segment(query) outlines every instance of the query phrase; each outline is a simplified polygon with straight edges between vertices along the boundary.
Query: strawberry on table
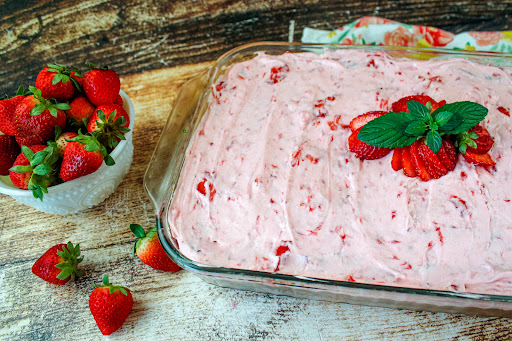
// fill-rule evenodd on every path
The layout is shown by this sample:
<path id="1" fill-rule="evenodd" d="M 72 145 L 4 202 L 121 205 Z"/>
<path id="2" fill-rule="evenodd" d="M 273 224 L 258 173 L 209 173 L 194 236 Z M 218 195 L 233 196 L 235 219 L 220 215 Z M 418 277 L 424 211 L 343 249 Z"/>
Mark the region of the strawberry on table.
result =
<path id="1" fill-rule="evenodd" d="M 182 269 L 171 260 L 162 247 L 157 234 L 156 227 L 154 227 L 146 234 L 143 227 L 137 224 L 130 224 L 130 228 L 137 238 L 138 238 L 133 249 L 133 255 L 137 254 L 141 261 L 155 269 L 165 271 L 177 271 Z"/>
<path id="2" fill-rule="evenodd" d="M 97 132 L 97 138 L 101 143 L 109 148 L 114 149 L 117 145 L 119 141 L 125 139 L 124 134 L 128 132 L 129 130 L 130 119 L 128 114 L 121 105 L 115 104 L 107 104 L 98 106 L 90 118 L 87 127 L 88 133 Z"/>
<path id="3" fill-rule="evenodd" d="M 48 282 L 58 285 L 63 285 L 71 280 L 72 281 L 83 275 L 82 270 L 77 269 L 77 265 L 84 259 L 80 255 L 80 248 L 78 243 L 75 247 L 70 241 L 66 244 L 59 244 L 52 247 L 48 250 L 36 261 L 32 267 L 32 272 L 39 277 Z"/>
<path id="4" fill-rule="evenodd" d="M 120 328 L 130 313 L 133 306 L 133 298 L 131 292 L 128 288 L 121 286 L 115 286 L 110 283 L 107 276 L 103 277 L 102 285 L 92 285 L 96 288 L 92 292 L 89 298 L 89 307 L 98 327 L 103 335 L 109 335 L 111 334 Z"/>
<path id="5" fill-rule="evenodd" d="M 65 102 L 71 99 L 75 93 L 75 89 L 80 89 L 81 75 L 80 71 L 75 68 L 75 71 L 71 71 L 66 67 L 60 64 L 54 63 L 56 64 L 49 64 L 40 71 L 36 79 L 35 87 L 41 90 L 43 97 L 48 99 L 53 98 L 61 102 Z"/>
<path id="6" fill-rule="evenodd" d="M 18 188 L 31 190 L 35 198 L 43 199 L 43 193 L 47 193 L 47 187 L 51 185 L 55 180 L 56 165 L 59 158 L 57 147 L 55 142 L 50 141 L 47 145 L 34 145 L 30 147 L 22 146 L 22 152 L 16 159 L 9 173 L 11 181 Z"/>
<path id="7" fill-rule="evenodd" d="M 21 150 L 14 137 L 6 135 L 0 135 L 0 175 L 4 176 L 9 175 L 9 170 L 13 165 Z"/>
<path id="8" fill-rule="evenodd" d="M 42 97 L 40 89 L 29 87 L 33 94 L 26 97 L 16 106 L 13 119 L 18 133 L 17 136 L 29 138 L 32 143 L 39 144 L 44 144 L 54 136 L 54 130 L 57 125 L 63 129 L 66 127 L 66 113 L 63 111 L 69 109 L 69 105 L 65 103 L 56 103 Z"/>
<path id="9" fill-rule="evenodd" d="M 120 90 L 120 80 L 118 75 L 112 70 L 105 66 L 104 68 L 97 68 L 94 64 L 87 62 L 86 65 L 92 69 L 84 75 L 83 85 L 84 91 L 90 102 L 97 106 L 104 104 L 112 104 L 117 100 Z"/>

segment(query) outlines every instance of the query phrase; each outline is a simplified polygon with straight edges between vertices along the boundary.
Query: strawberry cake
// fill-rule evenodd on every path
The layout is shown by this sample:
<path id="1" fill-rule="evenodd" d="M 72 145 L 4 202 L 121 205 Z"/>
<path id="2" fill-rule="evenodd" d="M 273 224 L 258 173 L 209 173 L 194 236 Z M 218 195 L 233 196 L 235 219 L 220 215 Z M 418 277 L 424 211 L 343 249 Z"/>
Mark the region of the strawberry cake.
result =
<path id="1" fill-rule="evenodd" d="M 207 110 L 190 143 L 179 182 L 170 207 L 169 222 L 182 254 L 195 261 L 209 265 L 335 280 L 395 286 L 503 295 L 512 295 L 512 120 L 512 69 L 479 64 L 461 58 L 422 60 L 398 59 L 385 53 L 349 50 L 326 50 L 323 54 L 303 53 L 274 56 L 261 53 L 252 59 L 232 65 L 212 86 Z M 395 153 L 387 152 L 373 160 L 364 160 L 350 150 L 351 122 L 362 113 L 391 111 L 394 103 L 411 94 L 428 96 L 437 103 L 472 102 L 487 108 L 488 113 L 478 126 L 489 133 L 494 142 L 488 153 L 494 166 L 480 166 L 459 155 L 450 171 L 438 177 L 409 176 L 392 162 Z"/>

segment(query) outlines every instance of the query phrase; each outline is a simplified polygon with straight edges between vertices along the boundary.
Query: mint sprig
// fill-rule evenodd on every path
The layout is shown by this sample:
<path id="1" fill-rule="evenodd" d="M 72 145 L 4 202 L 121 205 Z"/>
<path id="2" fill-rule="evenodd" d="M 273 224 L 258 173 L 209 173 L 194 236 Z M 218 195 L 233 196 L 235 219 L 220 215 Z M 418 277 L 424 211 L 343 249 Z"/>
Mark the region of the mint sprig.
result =
<path id="1" fill-rule="evenodd" d="M 406 147 L 412 144 L 421 138 L 425 138 L 425 142 L 435 154 L 440 150 L 442 142 L 442 136 L 459 134 L 467 131 L 475 126 L 484 119 L 488 112 L 488 109 L 477 103 L 466 101 L 446 104 L 432 112 L 432 106 L 430 102 L 424 105 L 416 101 L 408 101 L 407 106 L 409 112 L 390 112 L 371 121 L 364 125 L 358 134 L 357 138 L 361 141 L 377 147 L 390 148 Z"/>

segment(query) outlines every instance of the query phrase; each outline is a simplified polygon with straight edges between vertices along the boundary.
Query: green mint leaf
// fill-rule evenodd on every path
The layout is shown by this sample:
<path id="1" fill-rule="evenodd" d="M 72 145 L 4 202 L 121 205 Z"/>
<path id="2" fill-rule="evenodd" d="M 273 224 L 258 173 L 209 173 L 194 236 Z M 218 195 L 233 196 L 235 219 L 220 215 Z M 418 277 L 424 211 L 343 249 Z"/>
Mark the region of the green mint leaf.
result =
<path id="1" fill-rule="evenodd" d="M 418 137 L 409 135 L 403 132 L 401 127 L 405 124 L 411 124 L 411 120 L 407 121 L 407 116 L 402 113 L 395 113 L 391 112 L 375 119 L 365 124 L 358 134 L 357 138 L 365 143 L 379 147 L 393 148 L 409 146 L 416 141 Z"/>
<path id="2" fill-rule="evenodd" d="M 410 123 L 409 123 L 405 131 L 408 134 L 418 136 L 422 136 L 428 128 L 428 126 L 424 123 L 426 122 L 418 121 L 414 121 Z"/>
<path id="3" fill-rule="evenodd" d="M 413 118 L 417 120 L 427 121 L 431 118 L 430 112 L 426 106 L 416 101 L 408 101 L 407 103 L 407 107 Z"/>
<path id="4" fill-rule="evenodd" d="M 433 116 L 435 116 L 442 111 L 447 111 L 453 113 L 453 115 L 438 131 L 448 134 L 457 134 L 469 130 L 483 120 L 488 113 L 488 109 L 477 103 L 466 101 L 463 102 L 458 102 L 447 104 L 439 108 L 435 111 Z"/>
<path id="5" fill-rule="evenodd" d="M 437 124 L 439 128 L 440 127 L 447 123 L 452 117 L 454 114 L 450 112 L 446 111 L 442 111 L 438 113 L 435 115 L 434 120 Z"/>
<path id="6" fill-rule="evenodd" d="M 427 134 L 425 139 L 426 143 L 433 152 L 436 153 L 440 150 L 442 142 L 442 139 L 440 133 L 435 130 L 430 130 Z"/>
<path id="7" fill-rule="evenodd" d="M 461 144 L 458 146 L 459 150 L 462 154 L 465 154 L 466 152 L 467 146 L 464 142 L 463 144 Z"/>

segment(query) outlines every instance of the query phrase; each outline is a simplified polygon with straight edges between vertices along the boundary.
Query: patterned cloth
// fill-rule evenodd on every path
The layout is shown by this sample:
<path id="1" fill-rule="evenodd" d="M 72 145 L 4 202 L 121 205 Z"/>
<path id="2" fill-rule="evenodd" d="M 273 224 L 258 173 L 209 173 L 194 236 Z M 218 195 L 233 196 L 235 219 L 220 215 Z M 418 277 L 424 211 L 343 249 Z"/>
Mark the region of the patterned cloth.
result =
<path id="1" fill-rule="evenodd" d="M 490 32 L 478 32 L 474 31 L 455 34 L 434 27 L 411 25 L 405 24 L 383 18 L 371 16 L 362 18 L 333 31 L 329 31 L 305 28 L 302 37 L 302 43 L 327 43 L 350 44 L 405 46 L 434 47 L 439 47 L 455 49 L 488 51 L 512 53 L 512 31 Z"/>

